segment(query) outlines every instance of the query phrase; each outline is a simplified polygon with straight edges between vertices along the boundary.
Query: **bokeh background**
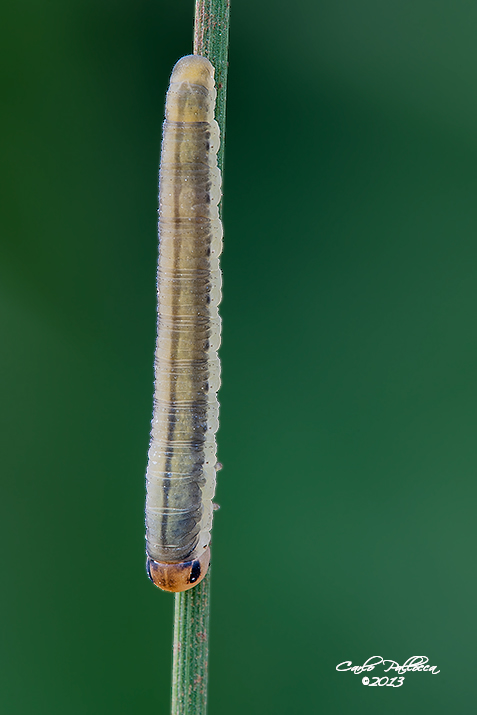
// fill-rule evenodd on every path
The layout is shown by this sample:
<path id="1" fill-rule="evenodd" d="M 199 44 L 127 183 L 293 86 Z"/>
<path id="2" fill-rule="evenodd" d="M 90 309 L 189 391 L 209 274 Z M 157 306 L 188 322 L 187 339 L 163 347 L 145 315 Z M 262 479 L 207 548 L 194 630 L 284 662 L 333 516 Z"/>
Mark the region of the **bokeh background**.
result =
<path id="1" fill-rule="evenodd" d="M 241 0 L 232 4 L 224 215 L 223 381 L 219 457 L 225 466 L 219 477 L 213 547 L 209 715 L 326 713 L 330 714 L 474 713 L 477 374 L 477 203 L 477 82 L 476 5 L 462 0 L 340 0 L 330 3 Z M 8 715 L 132 715 L 169 712 L 172 597 L 155 589 L 144 573 L 143 513 L 144 479 L 152 398 L 155 303 L 157 172 L 164 96 L 173 63 L 191 50 L 193 2 L 154 0 L 18 0 L 2 10 L 2 203 L 0 263 L 2 492 L 0 525 L 2 541 L 0 702 Z M 403 662 L 413 655 L 426 655 L 441 673 L 408 673 L 401 689 L 363 687 L 360 676 L 334 670 L 345 659 L 360 665 L 373 654 Z"/>

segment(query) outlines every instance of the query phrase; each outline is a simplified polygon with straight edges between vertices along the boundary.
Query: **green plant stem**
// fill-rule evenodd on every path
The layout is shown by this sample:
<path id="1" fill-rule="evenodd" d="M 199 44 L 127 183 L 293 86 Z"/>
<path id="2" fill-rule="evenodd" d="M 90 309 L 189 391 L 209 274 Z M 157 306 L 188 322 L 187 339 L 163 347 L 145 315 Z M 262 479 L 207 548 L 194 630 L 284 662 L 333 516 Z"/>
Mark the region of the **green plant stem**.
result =
<path id="1" fill-rule="evenodd" d="M 210 571 L 200 584 L 190 590 L 175 595 L 172 685 L 172 715 L 205 715 L 207 700 L 208 658 L 209 605 L 210 593 Z"/>
<path id="2" fill-rule="evenodd" d="M 210 595 L 210 570 L 202 582 L 190 590 L 175 595 L 172 688 L 172 715 L 205 715 L 207 702 L 209 613 Z M 221 142 L 218 154 L 218 166 L 223 171 L 225 128 L 226 91 L 230 0 L 196 0 L 195 9 L 194 53 L 207 57 L 215 67 L 215 79 L 217 90 L 216 117 L 220 130 Z"/>
<path id="3" fill-rule="evenodd" d="M 230 6 L 230 0 L 196 0 L 195 9 L 194 43 L 193 48 L 194 53 L 208 58 L 215 68 L 215 80 L 217 91 L 217 98 L 215 116 L 220 128 L 221 143 L 218 154 L 218 166 L 223 172 L 223 164 L 225 136 L 226 93 L 227 85 L 229 24 Z"/>

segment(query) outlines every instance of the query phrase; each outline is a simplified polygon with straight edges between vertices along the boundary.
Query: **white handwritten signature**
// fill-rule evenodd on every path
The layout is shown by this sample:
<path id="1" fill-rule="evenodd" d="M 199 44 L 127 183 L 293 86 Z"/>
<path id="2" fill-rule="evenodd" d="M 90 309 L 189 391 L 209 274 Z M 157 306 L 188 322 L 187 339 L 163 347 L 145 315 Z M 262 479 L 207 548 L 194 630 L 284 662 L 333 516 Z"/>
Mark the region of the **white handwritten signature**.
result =
<path id="1" fill-rule="evenodd" d="M 384 672 L 388 672 L 392 670 L 400 674 L 409 672 L 424 671 L 430 672 L 435 675 L 441 671 L 436 669 L 437 666 L 428 666 L 429 659 L 424 656 L 415 656 L 410 658 L 402 665 L 393 660 L 383 658 L 379 656 L 373 656 L 360 666 L 352 666 L 352 661 L 346 661 L 341 663 L 336 666 L 336 671 L 350 671 L 359 674 L 363 672 L 370 672 L 377 666 L 383 664 L 390 664 L 387 668 L 385 667 Z"/>

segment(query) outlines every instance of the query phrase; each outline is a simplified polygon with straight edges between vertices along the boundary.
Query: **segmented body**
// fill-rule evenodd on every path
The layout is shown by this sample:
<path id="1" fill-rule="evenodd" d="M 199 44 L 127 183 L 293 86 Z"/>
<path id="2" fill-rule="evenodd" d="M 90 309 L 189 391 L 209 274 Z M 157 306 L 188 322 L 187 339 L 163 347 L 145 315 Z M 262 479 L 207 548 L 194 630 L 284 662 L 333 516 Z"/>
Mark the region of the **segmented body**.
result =
<path id="1" fill-rule="evenodd" d="M 213 80 L 214 70 L 208 59 L 194 55 L 180 59 L 174 68 L 167 96 L 159 180 L 159 255 L 157 279 L 158 297 L 158 327 L 155 361 L 155 395 L 147 473 L 146 534 L 149 575 L 156 584 L 166 590 L 180 591 L 191 587 L 202 579 L 208 567 L 216 468 L 216 432 L 218 428 L 218 410 L 217 391 L 220 385 L 220 365 L 217 352 L 220 342 L 220 319 L 217 308 L 221 298 L 221 277 L 219 259 L 222 243 L 222 227 L 218 212 L 221 178 L 217 163 L 219 131 L 214 115 L 216 93 Z"/>

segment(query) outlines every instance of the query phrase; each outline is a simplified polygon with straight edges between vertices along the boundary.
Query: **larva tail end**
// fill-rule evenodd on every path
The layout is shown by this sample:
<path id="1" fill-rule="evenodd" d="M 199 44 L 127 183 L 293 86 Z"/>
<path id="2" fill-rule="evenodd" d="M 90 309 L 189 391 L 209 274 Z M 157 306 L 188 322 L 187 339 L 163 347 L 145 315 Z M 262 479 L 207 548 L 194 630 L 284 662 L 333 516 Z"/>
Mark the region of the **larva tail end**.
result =
<path id="1" fill-rule="evenodd" d="M 171 76 L 171 84 L 176 83 L 187 82 L 204 86 L 211 92 L 214 88 L 214 68 L 210 61 L 204 57 L 197 55 L 188 55 L 179 59 L 174 67 Z"/>
<path id="2" fill-rule="evenodd" d="M 148 557 L 146 565 L 148 576 L 155 585 L 163 590 L 170 592 L 180 592 L 188 590 L 200 583 L 206 574 L 210 563 L 210 549 L 208 546 L 199 558 L 187 562 L 175 563 L 165 563 L 157 562 Z"/>

